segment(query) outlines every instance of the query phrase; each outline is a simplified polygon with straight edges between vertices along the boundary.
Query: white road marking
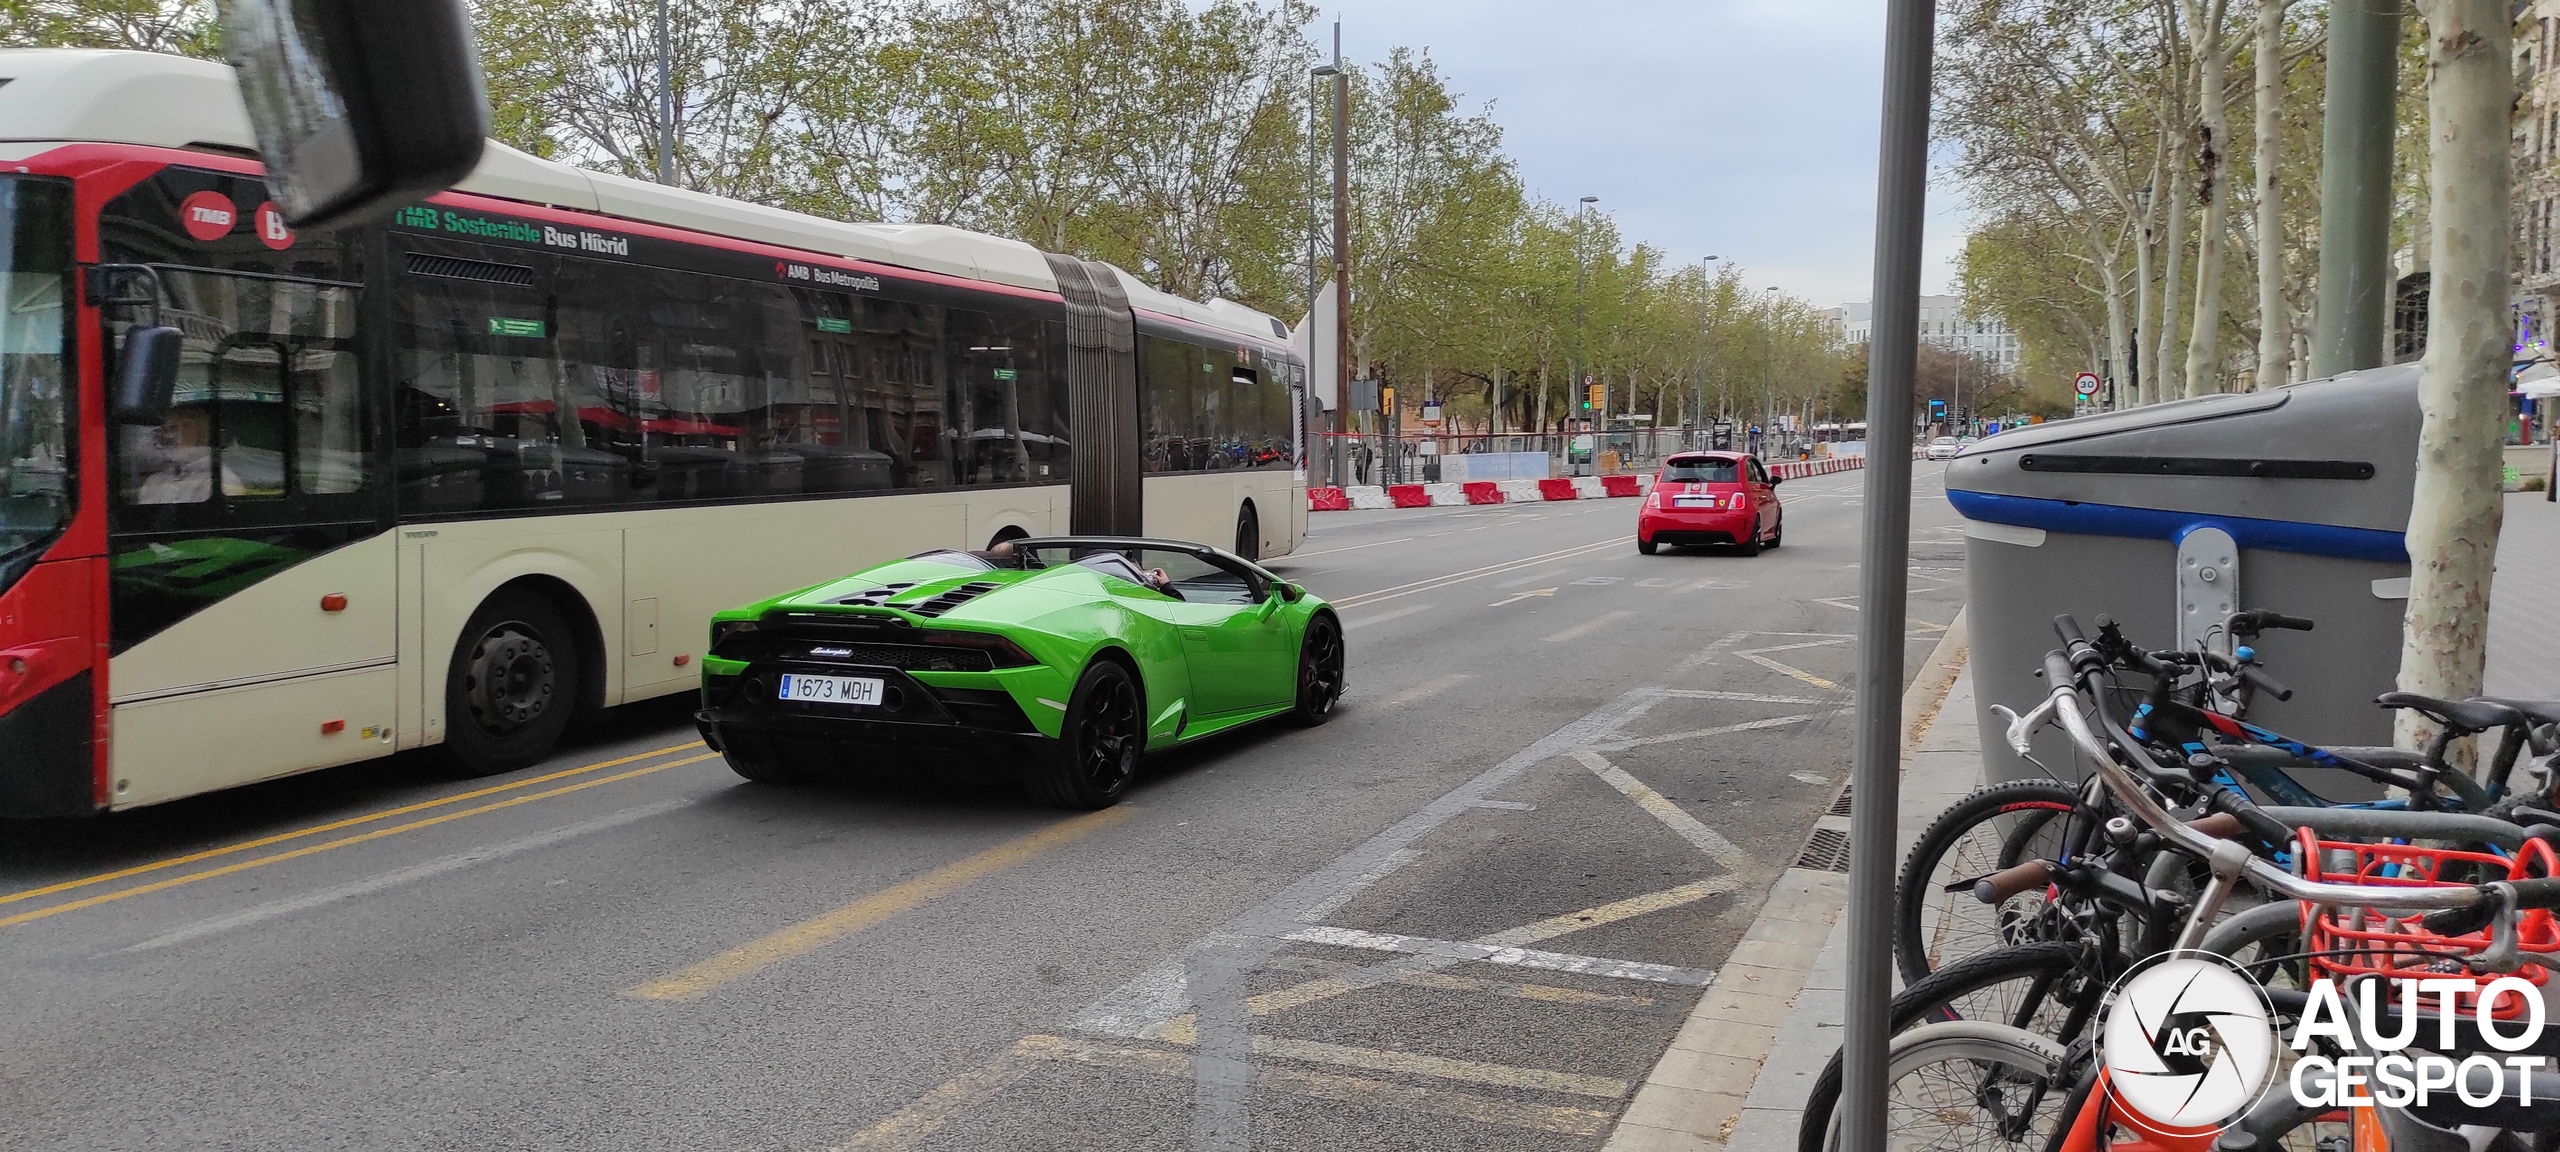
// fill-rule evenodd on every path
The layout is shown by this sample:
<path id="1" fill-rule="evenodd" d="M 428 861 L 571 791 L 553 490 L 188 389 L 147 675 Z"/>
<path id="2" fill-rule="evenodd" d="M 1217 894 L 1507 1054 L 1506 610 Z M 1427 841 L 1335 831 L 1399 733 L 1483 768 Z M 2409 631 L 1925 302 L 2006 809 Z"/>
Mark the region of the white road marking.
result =
<path id="1" fill-rule="evenodd" d="M 1828 701 L 1812 698 L 1710 690 L 1672 689 L 1648 689 L 1649 692 L 1670 698 L 1799 705 L 1823 704 Z"/>
<path id="2" fill-rule="evenodd" d="M 1596 575 L 1571 581 L 1571 585 L 1582 586 L 1609 586 L 1623 582 L 1623 577 L 1603 575 Z"/>
<path id="3" fill-rule="evenodd" d="M 1754 863 L 1749 855 L 1665 797 L 1595 752 L 1577 749 L 1571 754 L 1587 768 L 1730 872 L 1743 873 Z"/>
<path id="4" fill-rule="evenodd" d="M 1650 577 L 1636 581 L 1635 586 L 1645 588 L 1671 588 L 1681 584 L 1678 580 L 1656 577 Z"/>
<path id="5" fill-rule="evenodd" d="M 1792 778 L 1809 785 L 1819 786 L 1831 783 L 1831 779 L 1808 772 L 1795 772 L 1789 774 Z"/>
<path id="6" fill-rule="evenodd" d="M 1820 716 L 1807 714 L 1779 717 L 1646 737 L 1616 739 L 1591 745 L 1596 751 L 1617 751 L 1626 749 L 1792 725 L 1817 720 Z"/>
<path id="7" fill-rule="evenodd" d="M 1520 592 L 1498 601 L 1490 603 L 1488 607 L 1500 607 L 1509 605 L 1529 598 L 1554 596 L 1559 589 L 1552 587 L 1548 588 Z"/>
<path id="8" fill-rule="evenodd" d="M 1473 678 L 1472 674 L 1450 673 L 1416 685 L 1382 702 L 1381 707 L 1394 707 L 1419 701 L 1443 693 Z"/>
<path id="9" fill-rule="evenodd" d="M 1536 805 L 1531 803 L 1493 800 L 1479 800 L 1475 802 L 1475 807 L 1511 811 L 1532 811 L 1536 810 Z"/>
<path id="10" fill-rule="evenodd" d="M 1286 938 L 1295 942 L 1449 958 L 1618 979 L 1705 988 L 1713 983 L 1716 975 L 1712 971 L 1629 960 L 1578 955 L 1456 941 L 1439 940 L 1334 927 L 1312 927 L 1292 933 Z"/>
<path id="11" fill-rule="evenodd" d="M 1417 614 L 1428 611 L 1437 606 L 1432 604 L 1419 604 L 1343 621 L 1343 629 L 1347 631 Z"/>
<path id="12" fill-rule="evenodd" d="M 1293 560 L 1406 542 L 1410 542 L 1413 538 L 1407 537 L 1330 549 L 1314 552 L 1294 553 L 1285 558 Z"/>
<path id="13" fill-rule="evenodd" d="M 1620 621 L 1636 617 L 1638 613 L 1626 610 L 1610 612 L 1544 637 L 1542 641 L 1553 643 L 1575 640 L 1610 626 Z"/>
<path id="14" fill-rule="evenodd" d="M 165 948 L 429 878 L 520 853 L 547 847 L 587 834 L 629 824 L 687 807 L 696 801 L 688 798 L 642 806 L 441 858 L 402 869 L 297 896 L 262 903 L 237 912 L 197 922 L 121 950 L 128 954 Z"/>
<path id="15" fill-rule="evenodd" d="M 1556 574 L 1549 573 L 1545 574 L 1535 574 L 1497 583 L 1493 586 L 1498 589 L 1509 589 L 1518 587 L 1548 579 L 1556 579 Z"/>

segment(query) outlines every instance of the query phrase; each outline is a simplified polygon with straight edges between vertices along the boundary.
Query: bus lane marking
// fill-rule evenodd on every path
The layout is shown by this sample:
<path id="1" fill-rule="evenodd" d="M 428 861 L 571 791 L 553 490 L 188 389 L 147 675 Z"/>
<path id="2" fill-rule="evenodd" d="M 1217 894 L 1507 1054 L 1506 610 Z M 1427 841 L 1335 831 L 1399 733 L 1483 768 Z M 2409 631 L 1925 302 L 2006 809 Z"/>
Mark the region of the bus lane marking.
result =
<path id="1" fill-rule="evenodd" d="M 705 754 L 642 768 L 412 822 L 170 878 L 0 918 L 1 929 L 57 915 L 219 877 L 418 830 L 608 784 L 623 781 L 718 757 L 720 753 Z"/>
<path id="2" fill-rule="evenodd" d="M 1544 637 L 1542 642 L 1557 643 L 1576 640 L 1624 620 L 1635 617 L 1638 613 L 1626 609 L 1606 613 Z"/>
<path id="3" fill-rule="evenodd" d="M 1420 604 L 1344 621 L 1342 626 L 1345 631 L 1363 628 L 1428 611 L 1436 606 L 1432 604 Z"/>
<path id="4" fill-rule="evenodd" d="M 702 746 L 699 739 L 659 749 L 520 780 L 278 834 L 8 894 L 0 896 L 0 905 L 52 895 L 250 850 L 553 781 Z"/>
<path id="5" fill-rule="evenodd" d="M 1509 573 L 1570 558 L 1600 550 L 1622 546 L 1629 537 L 1619 536 L 1532 557 L 1518 559 L 1349 596 L 1333 602 L 1333 606 L 1339 610 L 1432 590 L 1489 576 Z"/>
<path id="6" fill-rule="evenodd" d="M 196 922 L 118 951 L 129 954 L 161 949 L 319 907 L 553 845 L 592 833 L 626 825 L 685 808 L 697 802 L 691 798 L 679 798 L 623 811 L 504 842 L 442 857 L 436 860 L 298 896 L 267 902 L 230 914 Z"/>
<path id="7" fill-rule="evenodd" d="M 701 999 L 727 985 L 822 948 L 912 910 L 961 891 L 981 879 L 1026 862 L 1130 818 L 1136 810 L 1126 804 L 1070 818 L 1026 834 L 822 914 L 791 925 L 625 991 L 624 996 L 643 1000 L 686 1001 Z"/>
<path id="8" fill-rule="evenodd" d="M 1571 755 L 1593 773 L 1730 872 L 1741 873 L 1749 869 L 1753 861 L 1749 855 L 1665 797 L 1594 751 L 1578 748 Z"/>
<path id="9" fill-rule="evenodd" d="M 986 1066 L 941 1085 L 906 1107 L 834 1147 L 830 1152 L 904 1152 L 932 1136 L 969 1107 L 995 1096 L 1048 1063 L 1066 1063 L 1173 1079 L 1195 1079 L 1194 1058 L 1189 1054 L 1036 1034 L 1026 1036 Z M 1265 1066 L 1253 1069 L 1253 1087 L 1336 1102 L 1396 1108 L 1502 1126 L 1581 1136 L 1599 1136 L 1615 1119 L 1611 1113 L 1589 1109 L 1525 1103 L 1456 1090 L 1405 1085 L 1294 1068 Z"/>

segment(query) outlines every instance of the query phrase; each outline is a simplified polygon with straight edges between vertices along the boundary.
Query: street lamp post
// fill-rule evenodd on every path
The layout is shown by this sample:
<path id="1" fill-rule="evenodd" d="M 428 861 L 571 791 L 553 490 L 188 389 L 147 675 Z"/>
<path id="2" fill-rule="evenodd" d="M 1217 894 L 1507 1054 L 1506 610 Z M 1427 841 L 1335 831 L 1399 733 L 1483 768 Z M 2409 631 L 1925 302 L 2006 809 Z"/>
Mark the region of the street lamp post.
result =
<path id="1" fill-rule="evenodd" d="M 1577 262 L 1575 339 L 1571 387 L 1574 393 L 1587 398 L 1587 386 L 1584 381 L 1587 359 L 1585 328 L 1587 320 L 1587 280 L 1588 268 L 1586 223 L 1589 206 L 1597 202 L 1598 196 L 1580 197 L 1576 212 L 1575 245 Z M 1591 425 L 1592 437 L 1588 461 L 1595 475 L 1597 470 L 1598 428 L 1599 412 L 1595 412 Z M 1572 437 L 1565 439 L 1569 464 L 1572 456 Z M 1605 411 L 1605 393 L 1600 407 Z M 1573 411 L 1569 403 L 1567 411 Z"/>
<path id="2" fill-rule="evenodd" d="M 1763 358 L 1764 380 L 1764 402 L 1760 425 L 1762 432 L 1761 450 L 1765 453 L 1769 441 L 1774 438 L 1773 347 L 1773 330 L 1775 321 L 1778 287 L 1773 285 L 1766 288 L 1768 305 L 1764 310 L 1763 329 L 1764 354 Z"/>
<path id="3" fill-rule="evenodd" d="M 1309 123 L 1309 158 L 1307 197 L 1310 215 L 1307 234 L 1308 272 L 1307 349 L 1311 373 L 1318 339 L 1318 303 L 1322 281 L 1318 250 L 1324 225 L 1315 206 L 1321 153 L 1319 130 L 1320 103 L 1311 92 Z M 1341 447 L 1340 441 L 1325 435 L 1324 411 L 1309 375 L 1307 399 L 1316 400 L 1316 420 L 1306 422 L 1315 434 L 1310 437 L 1310 474 L 1339 488 L 1344 480 L 1336 463 Z M 1323 80 L 1338 74 L 1339 67 L 1329 63 L 1311 69 L 1312 79 Z M 1347 399 L 1337 378 L 1335 408 L 1338 413 Z"/>
<path id="4" fill-rule="evenodd" d="M 1348 432 L 1350 367 L 1348 357 L 1350 330 L 1349 313 L 1348 184 L 1348 127 L 1349 79 L 1341 53 L 1341 28 L 1338 20 L 1334 26 L 1333 95 L 1333 268 L 1337 299 L 1335 322 L 1335 369 L 1337 402 L 1335 421 L 1334 484 L 1340 488 L 1346 479 L 1342 447 Z"/>
<path id="5" fill-rule="evenodd" d="M 1707 334 L 1709 314 L 1708 297 L 1712 282 L 1711 266 L 1719 257 L 1710 253 L 1701 260 L 1701 286 L 1697 367 L 1693 379 L 1689 445 L 1693 449 L 1706 447 L 1705 439 L 1707 423 L 1704 408 L 1704 381 L 1707 357 Z"/>

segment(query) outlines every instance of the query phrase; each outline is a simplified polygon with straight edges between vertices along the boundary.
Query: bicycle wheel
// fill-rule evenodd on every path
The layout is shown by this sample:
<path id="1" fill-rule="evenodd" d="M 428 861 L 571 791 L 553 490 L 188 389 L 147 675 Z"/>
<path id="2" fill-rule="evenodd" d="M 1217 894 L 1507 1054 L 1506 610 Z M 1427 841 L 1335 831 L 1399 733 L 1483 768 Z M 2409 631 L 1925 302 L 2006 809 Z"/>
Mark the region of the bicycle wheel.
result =
<path id="1" fill-rule="evenodd" d="M 1919 1027 L 1896 1036 L 1889 1051 L 1885 1127 L 1895 1150 L 2036 1149 L 2046 1148 L 2065 1116 L 2072 1080 L 2071 1058 L 2061 1044 L 2010 1025 L 1978 1021 L 1960 1021 Z M 1840 1148 L 1836 1116 L 1822 1145 L 1827 1152 Z"/>
<path id="2" fill-rule="evenodd" d="M 2009 944 L 2032 942 L 2048 901 L 2042 890 L 2020 894 L 1996 907 L 1981 905 L 1968 893 L 1945 890 L 2029 859 L 2052 859 L 2061 856 L 2061 835 L 2079 801 L 2078 789 L 2054 780 L 2021 780 L 1980 788 L 1941 813 L 1918 838 L 1902 866 L 1896 890 L 1895 952 L 1905 982 L 1916 984 L 1942 965 Z"/>
<path id="3" fill-rule="evenodd" d="M 2080 943 L 2048 942 L 1999 949 L 1952 963 L 1902 991 L 1891 1003 L 1888 1028 L 1897 1033 L 1919 1025 L 1968 1020 L 2007 1023 L 2068 1045 L 2084 1031 L 2107 987 L 2108 973 L 2098 967 L 2098 954 Z M 1799 1130 L 1799 1152 L 1823 1152 L 1844 1074 L 1839 1053 L 1835 1052 L 1809 1091 Z"/>

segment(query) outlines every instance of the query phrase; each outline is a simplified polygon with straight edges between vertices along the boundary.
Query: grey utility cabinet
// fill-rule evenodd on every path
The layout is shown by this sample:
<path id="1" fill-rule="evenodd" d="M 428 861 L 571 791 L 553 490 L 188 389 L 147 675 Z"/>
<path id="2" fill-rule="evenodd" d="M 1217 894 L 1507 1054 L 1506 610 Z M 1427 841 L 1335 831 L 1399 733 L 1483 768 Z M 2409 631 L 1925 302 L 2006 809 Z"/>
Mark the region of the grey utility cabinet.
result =
<path id="1" fill-rule="evenodd" d="M 2254 644 L 2270 673 L 2296 691 L 2291 702 L 2260 696 L 2249 719 L 2290 736 L 2332 746 L 2389 744 L 2391 717 L 2370 701 L 2394 686 L 2410 567 L 2404 544 L 2420 420 L 2414 363 L 2267 391 L 2205 397 L 2011 430 L 1981 441 L 1946 464 L 1947 496 L 1965 520 L 1968 570 L 1967 614 L 1986 777 L 1995 782 L 2038 774 L 2009 751 L 1990 705 L 2027 710 L 2049 690 L 2038 675 L 2043 654 L 2057 646 L 2052 617 L 2070 612 L 2093 632 L 2101 613 L 2120 621 L 2132 641 L 2154 650 L 2215 639 L 2228 610 L 2271 610 L 2316 620 L 2312 632 L 2270 631 Z M 2036 747 L 2037 757 L 2058 770 L 2073 760 L 2060 733 L 2047 730 Z M 2365 791 L 2341 774 L 2303 782 L 2343 796 Z"/>

